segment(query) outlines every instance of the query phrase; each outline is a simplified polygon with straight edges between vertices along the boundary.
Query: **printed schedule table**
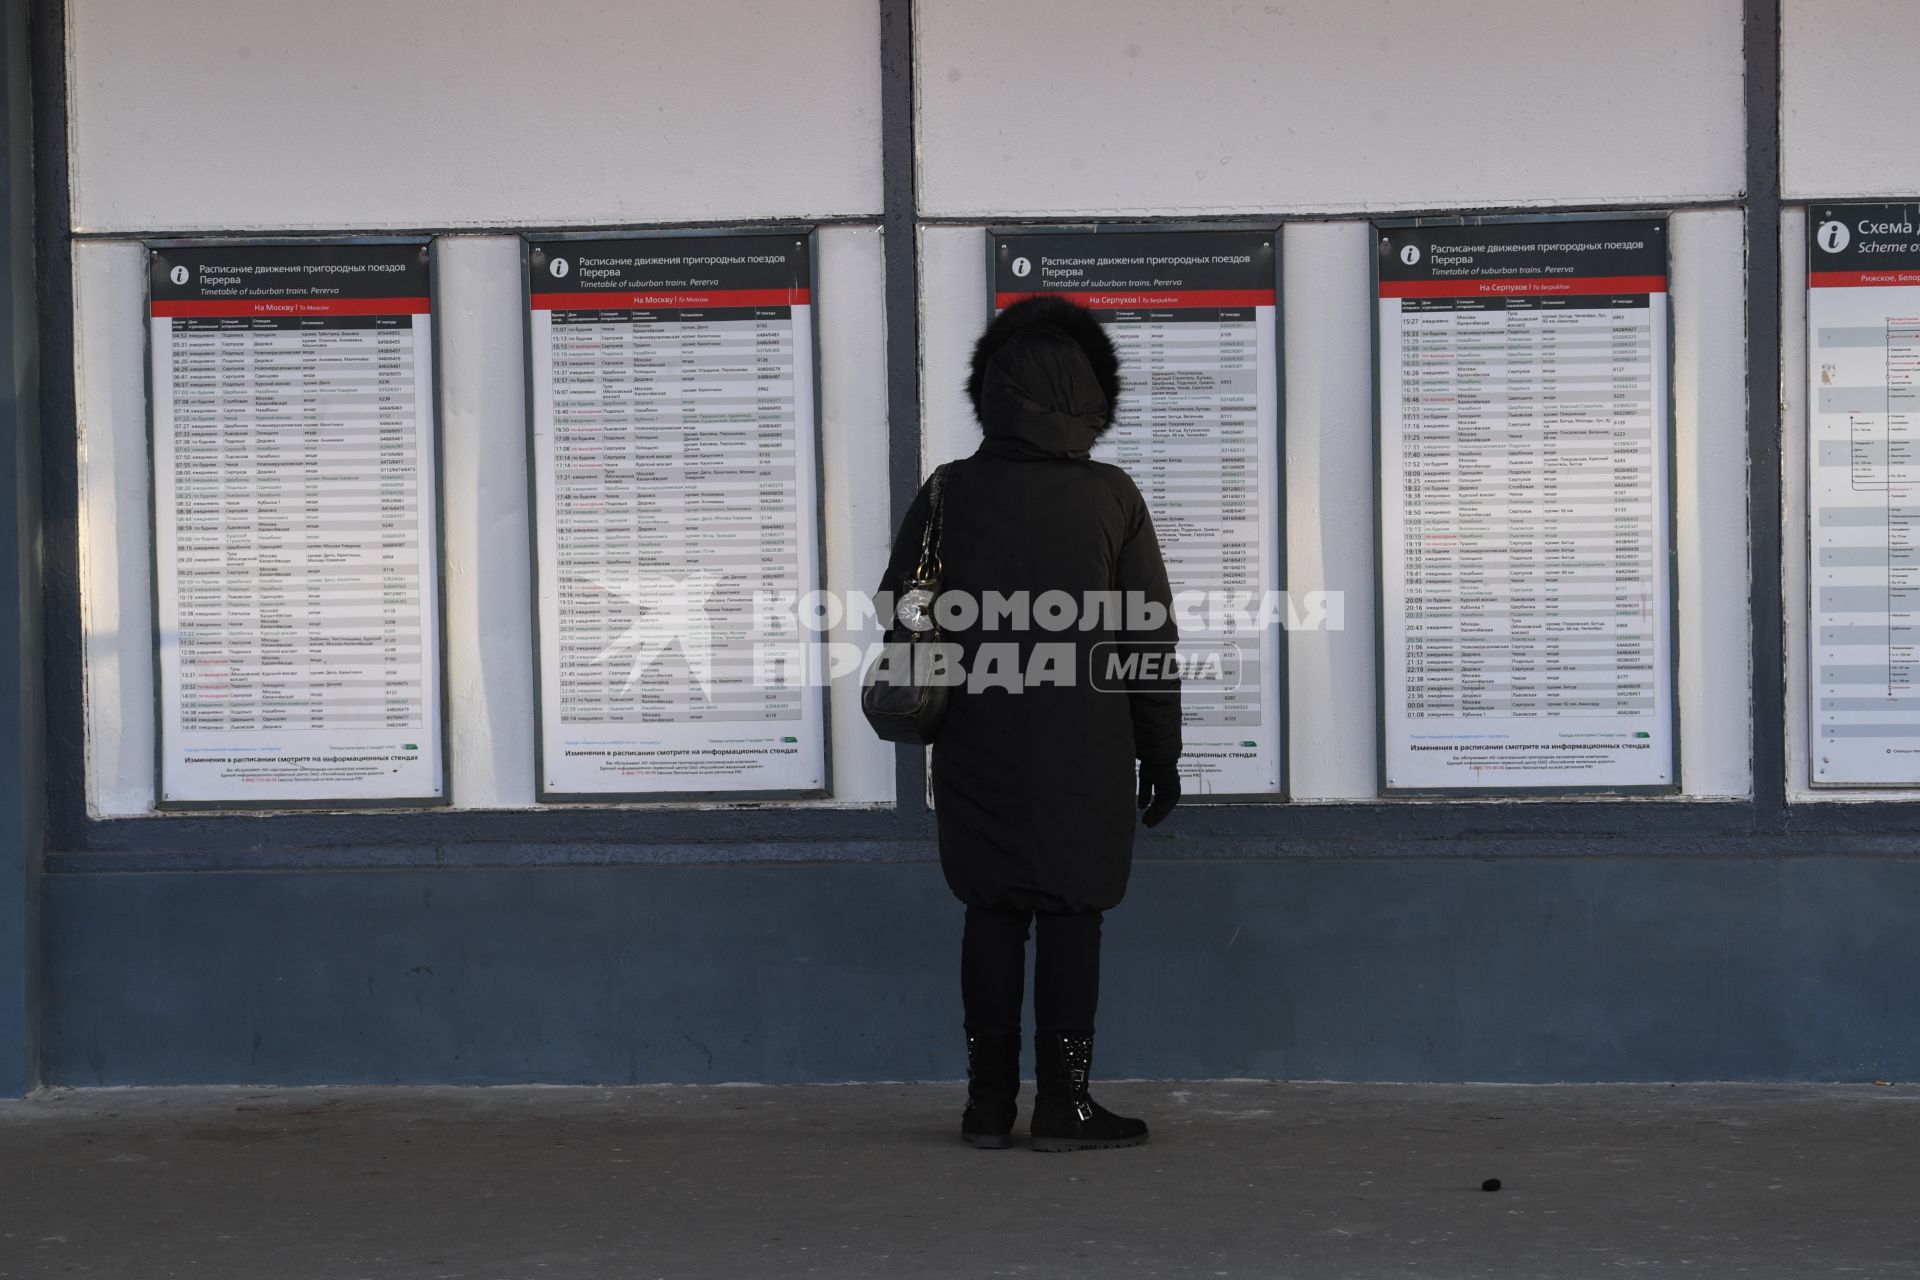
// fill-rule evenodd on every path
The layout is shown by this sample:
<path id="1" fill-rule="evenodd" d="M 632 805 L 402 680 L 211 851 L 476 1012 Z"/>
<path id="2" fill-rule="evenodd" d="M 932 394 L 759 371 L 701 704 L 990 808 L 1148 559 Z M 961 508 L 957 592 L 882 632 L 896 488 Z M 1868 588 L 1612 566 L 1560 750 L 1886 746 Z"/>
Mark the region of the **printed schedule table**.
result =
<path id="1" fill-rule="evenodd" d="M 1283 611 L 1278 606 L 1278 399 L 1275 234 L 1259 230 L 1018 234 L 994 236 L 992 250 L 997 309 L 1037 292 L 1064 296 L 1098 315 L 1119 355 L 1124 389 L 1115 422 L 1094 450 L 1094 458 L 1124 467 L 1146 498 L 1181 616 L 1183 780 L 1192 795 L 1272 795 L 1283 790 L 1284 728 L 1280 703 Z"/>
<path id="2" fill-rule="evenodd" d="M 1892 786 L 1920 784 L 1920 229 L 1920 205 L 1870 204 L 1815 207 L 1808 218 L 1808 298 L 1809 450 L 1811 783 L 1817 786 Z"/>
<path id="3" fill-rule="evenodd" d="M 1382 233 L 1379 331 L 1384 784 L 1388 790 L 1666 787 L 1673 785 L 1665 267 L 1659 224 L 1590 222 L 1405 228 Z"/>
<path id="4" fill-rule="evenodd" d="M 796 638 L 755 625 L 754 596 L 790 590 L 798 575 L 804 538 L 797 484 L 801 441 L 794 430 L 795 352 L 790 307 L 555 312 L 551 321 L 555 531 L 560 550 L 560 717 L 565 724 L 799 721 L 801 684 L 758 680 L 765 647 Z M 629 680 L 630 664 L 607 659 L 640 611 L 667 603 L 690 575 L 710 573 L 712 589 L 699 592 L 708 630 L 688 635 Z M 693 678 L 695 662 L 710 668 L 706 690 Z"/>
<path id="5" fill-rule="evenodd" d="M 824 784 L 821 697 L 809 677 L 809 651 L 792 603 L 818 580 L 812 337 L 806 239 L 786 236 L 545 241 L 530 248 L 534 463 L 539 521 L 543 790 L 559 795 L 814 791 Z"/>
<path id="6" fill-rule="evenodd" d="M 1095 454 L 1126 469 L 1146 498 L 1174 590 L 1260 597 L 1263 542 L 1261 473 L 1261 324 L 1254 306 L 1100 310 L 1120 358 L 1128 385 L 1120 415 Z M 1262 690 L 1272 681 L 1256 644 L 1240 653 L 1235 682 L 1193 681 L 1182 686 L 1183 726 L 1255 733 L 1262 726 Z"/>
<path id="7" fill-rule="evenodd" d="M 156 559 L 163 740 L 162 803 L 436 799 L 442 795 L 429 314 L 425 251 L 415 245 L 167 249 L 154 254 L 153 351 Z"/>

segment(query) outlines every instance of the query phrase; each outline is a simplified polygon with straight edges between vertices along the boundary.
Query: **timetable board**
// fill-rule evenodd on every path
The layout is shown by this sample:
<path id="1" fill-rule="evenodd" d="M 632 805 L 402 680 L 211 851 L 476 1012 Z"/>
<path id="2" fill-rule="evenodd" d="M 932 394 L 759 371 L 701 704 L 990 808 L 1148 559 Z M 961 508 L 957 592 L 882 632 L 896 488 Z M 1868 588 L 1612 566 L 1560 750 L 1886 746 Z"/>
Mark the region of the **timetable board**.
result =
<path id="1" fill-rule="evenodd" d="M 157 246 L 150 252 L 149 357 L 159 738 L 158 797 L 161 807 L 445 802 L 431 278 L 428 245 L 416 242 Z"/>
<path id="2" fill-rule="evenodd" d="M 1114 230 L 1006 232 L 991 237 L 990 264 L 996 311 L 1037 292 L 1061 296 L 1090 309 L 1102 322 L 1120 357 L 1123 390 L 1115 422 L 1096 445 L 1092 457 L 1125 468 L 1145 498 L 1175 594 L 1182 656 L 1183 785 L 1189 797 L 1275 796 L 1284 790 L 1284 628 L 1260 620 L 1281 586 L 1277 281 L 1279 240 L 1274 229 Z"/>
<path id="3" fill-rule="evenodd" d="M 1808 434 L 1812 783 L 1817 786 L 1908 786 L 1920 784 L 1920 204 L 1813 205 L 1808 211 L 1807 350 L 1809 424 Z"/>
<path id="4" fill-rule="evenodd" d="M 1376 227 L 1376 372 L 1381 783 L 1387 793 L 1669 791 L 1679 783 L 1674 663 L 1668 258 L 1664 220 L 1546 218 Z"/>
<path id="5" fill-rule="evenodd" d="M 527 245 L 530 447 L 537 582 L 540 795 L 546 800 L 824 794 L 828 784 L 824 697 L 813 643 L 825 638 L 802 628 L 797 604 L 821 586 L 820 519 L 810 233 L 803 230 L 747 234 L 538 239 Z"/>

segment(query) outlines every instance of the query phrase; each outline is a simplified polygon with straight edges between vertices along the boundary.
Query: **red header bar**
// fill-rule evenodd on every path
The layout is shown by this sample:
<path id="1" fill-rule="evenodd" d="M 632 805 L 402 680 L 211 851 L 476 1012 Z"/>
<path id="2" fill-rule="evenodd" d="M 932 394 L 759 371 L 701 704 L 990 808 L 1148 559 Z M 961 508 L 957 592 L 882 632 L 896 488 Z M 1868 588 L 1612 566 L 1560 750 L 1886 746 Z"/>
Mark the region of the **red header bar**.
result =
<path id="1" fill-rule="evenodd" d="M 635 310 L 715 307 L 757 307 L 810 305 L 810 290 L 804 288 L 776 289 L 722 289 L 679 291 L 596 290 L 560 293 L 535 293 L 530 304 L 534 310 Z"/>
<path id="2" fill-rule="evenodd" d="M 1050 291 L 997 293 L 995 301 L 996 308 L 1004 308 L 1031 297 L 1042 296 L 1061 298 L 1083 307 L 1094 309 L 1127 309 L 1156 308 L 1160 309 L 1271 306 L 1275 304 L 1275 291 L 1270 289 L 1233 290 L 1229 289 L 1202 290 L 1153 290 L 1085 292 Z"/>
<path id="3" fill-rule="evenodd" d="M 1869 287 L 1920 286 L 1920 270 L 1878 270 L 1872 271 L 1809 272 L 1809 287 Z"/>
<path id="4" fill-rule="evenodd" d="M 432 308 L 428 297 L 407 298 L 281 298 L 152 300 L 151 316 L 155 318 L 182 317 L 277 317 L 427 314 Z"/>
<path id="5" fill-rule="evenodd" d="M 1558 277 L 1451 280 L 1381 281 L 1379 295 L 1383 298 L 1467 298 L 1471 297 L 1636 294 L 1665 293 L 1668 282 L 1663 275 L 1573 278 Z"/>

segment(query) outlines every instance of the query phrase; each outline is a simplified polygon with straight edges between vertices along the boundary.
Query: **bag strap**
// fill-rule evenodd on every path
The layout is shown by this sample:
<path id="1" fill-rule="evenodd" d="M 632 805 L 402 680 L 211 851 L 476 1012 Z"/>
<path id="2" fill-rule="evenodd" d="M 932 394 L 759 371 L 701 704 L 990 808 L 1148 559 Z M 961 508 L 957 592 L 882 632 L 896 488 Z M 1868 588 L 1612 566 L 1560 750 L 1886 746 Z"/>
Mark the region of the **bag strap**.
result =
<path id="1" fill-rule="evenodd" d="M 942 567 L 940 551 L 944 512 L 944 492 L 949 464 L 943 463 L 935 469 L 929 480 L 929 513 L 923 528 L 919 561 L 915 572 L 917 577 L 924 580 L 935 578 L 940 574 Z"/>

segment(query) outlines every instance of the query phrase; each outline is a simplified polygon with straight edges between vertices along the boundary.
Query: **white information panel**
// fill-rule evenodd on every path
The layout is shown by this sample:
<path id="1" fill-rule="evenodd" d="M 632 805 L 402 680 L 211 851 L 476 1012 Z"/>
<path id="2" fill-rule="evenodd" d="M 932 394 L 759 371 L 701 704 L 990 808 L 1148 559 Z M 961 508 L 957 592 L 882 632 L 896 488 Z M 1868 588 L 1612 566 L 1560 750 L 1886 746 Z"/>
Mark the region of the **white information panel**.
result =
<path id="1" fill-rule="evenodd" d="M 1276 797 L 1284 792 L 1283 605 L 1276 611 L 1280 574 L 1279 404 L 1276 233 L 1270 230 L 1118 230 L 995 234 L 990 244 L 996 310 L 1036 293 L 1062 296 L 1096 313 L 1120 355 L 1123 392 L 1115 424 L 1101 439 L 1092 456 L 1125 468 L 1146 499 L 1175 595 L 1180 637 L 1184 753 L 1179 765 L 1186 794 L 1197 797 Z"/>
<path id="2" fill-rule="evenodd" d="M 539 789 L 542 800 L 822 795 L 828 787 L 824 699 L 811 644 L 825 638 L 802 628 L 797 604 L 820 587 L 819 488 L 809 236 L 806 232 L 540 240 L 528 247 L 531 430 L 539 626 Z"/>
<path id="3" fill-rule="evenodd" d="M 1910 203 L 1816 206 L 1809 210 L 1807 332 L 1810 549 L 1812 784 L 1819 786 L 1920 786 L 1920 207 Z"/>
<path id="4" fill-rule="evenodd" d="M 438 576 L 436 459 L 429 251 L 417 243 L 157 247 L 150 256 L 150 347 L 160 803 L 163 807 L 445 802 Z"/>
<path id="5" fill-rule="evenodd" d="M 1386 793 L 1671 791 L 1679 777 L 1674 691 L 1669 323 L 1665 223 L 1654 219 L 1540 219 L 1378 228 L 1377 353 L 1381 773 Z"/>

